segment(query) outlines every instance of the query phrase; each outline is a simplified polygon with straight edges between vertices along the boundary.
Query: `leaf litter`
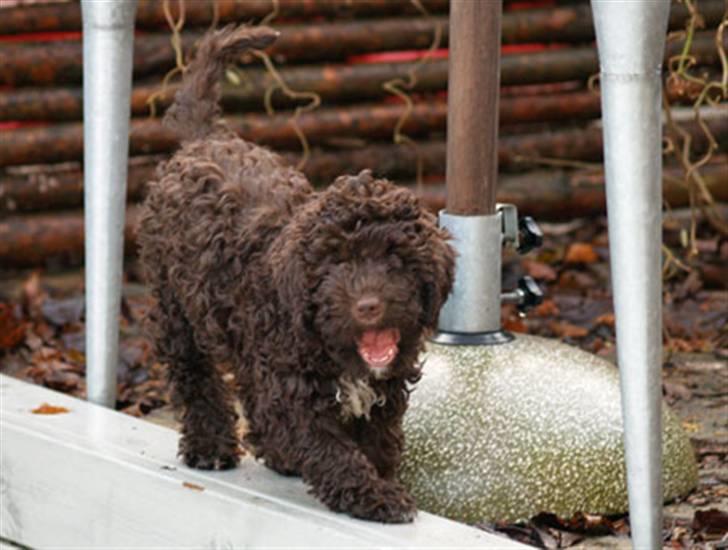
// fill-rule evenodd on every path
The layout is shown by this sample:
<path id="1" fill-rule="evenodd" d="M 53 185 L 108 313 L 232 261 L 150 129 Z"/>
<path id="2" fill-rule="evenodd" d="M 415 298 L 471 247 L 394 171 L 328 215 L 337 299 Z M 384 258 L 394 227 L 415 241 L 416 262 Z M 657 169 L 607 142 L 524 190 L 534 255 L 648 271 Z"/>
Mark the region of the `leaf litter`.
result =
<path id="1" fill-rule="evenodd" d="M 664 548 L 705 548 L 722 543 L 720 533 L 728 506 L 728 435 L 705 418 L 719 418 L 728 408 L 728 307 L 727 278 L 721 276 L 728 261 L 728 243 L 712 234 L 706 224 L 699 225 L 697 235 L 702 250 L 696 257 L 674 248 L 679 241 L 680 224 L 665 224 L 664 240 L 688 269 L 672 272 L 664 282 L 663 332 L 666 352 L 663 372 L 665 397 L 691 429 L 690 434 L 700 466 L 700 486 L 665 517 Z M 603 218 L 578 220 L 562 224 L 544 224 L 544 247 L 523 257 L 507 252 L 504 257 L 503 290 L 515 288 L 519 277 L 527 274 L 537 280 L 546 293 L 545 301 L 523 318 L 512 304 L 503 305 L 503 324 L 506 329 L 558 339 L 613 360 L 615 353 L 615 325 L 610 284 L 606 223 Z M 15 285 L 0 283 L 0 372 L 81 398 L 85 397 L 85 329 L 82 275 L 60 289 L 53 286 L 53 276 L 34 272 L 24 275 L 14 274 Z M 116 409 L 139 418 L 170 404 L 165 365 L 156 362 L 143 320 L 151 301 L 138 277 L 138 265 L 128 261 L 125 292 L 122 302 Z M 543 548 L 586 547 L 605 536 L 621 538 L 629 536 L 629 518 L 583 514 L 561 519 L 545 512 L 522 524 L 483 524 L 479 527 Z M 36 414 L 47 414 L 54 406 L 43 404 Z"/>

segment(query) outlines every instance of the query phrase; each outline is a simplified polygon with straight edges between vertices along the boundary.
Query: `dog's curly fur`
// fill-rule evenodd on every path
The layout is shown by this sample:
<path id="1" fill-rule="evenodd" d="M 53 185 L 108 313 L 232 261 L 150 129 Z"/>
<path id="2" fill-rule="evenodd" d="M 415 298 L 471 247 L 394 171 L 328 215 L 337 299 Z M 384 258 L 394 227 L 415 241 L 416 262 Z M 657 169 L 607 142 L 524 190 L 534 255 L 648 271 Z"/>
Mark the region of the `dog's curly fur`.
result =
<path id="1" fill-rule="evenodd" d="M 223 363 L 232 365 L 249 429 L 244 439 L 246 446 L 269 467 L 285 475 L 302 475 L 316 496 L 333 509 L 358 517 L 388 522 L 410 521 L 416 512 L 413 500 L 395 478 L 404 443 L 401 425 L 411 385 L 419 378 L 418 356 L 427 333 L 435 328 L 439 310 L 451 289 L 455 255 L 432 215 L 421 209 L 413 193 L 364 172 L 339 178 L 324 191 L 314 192 L 304 175 L 267 150 L 238 138 L 220 119 L 218 79 L 225 65 L 246 48 L 266 48 L 277 34 L 266 27 L 230 27 L 205 35 L 164 122 L 182 135 L 183 147 L 158 169 L 158 180 L 150 184 L 140 226 L 141 257 L 156 303 L 151 315 L 158 357 L 169 365 L 174 399 L 183 409 L 180 453 L 187 465 L 204 469 L 235 467 L 239 457 L 234 402 L 216 367 Z M 362 358 L 358 344 L 366 331 L 398 330 L 398 354 L 386 368 L 374 368 Z M 364 299 L 375 300 L 375 313 L 361 308 Z"/>

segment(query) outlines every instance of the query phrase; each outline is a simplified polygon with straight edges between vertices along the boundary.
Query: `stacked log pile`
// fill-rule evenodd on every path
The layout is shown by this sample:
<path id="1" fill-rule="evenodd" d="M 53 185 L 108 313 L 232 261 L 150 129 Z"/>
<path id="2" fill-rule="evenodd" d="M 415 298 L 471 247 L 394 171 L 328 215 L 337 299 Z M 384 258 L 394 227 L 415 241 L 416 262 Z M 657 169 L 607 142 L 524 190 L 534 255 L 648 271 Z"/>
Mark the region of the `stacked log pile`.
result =
<path id="1" fill-rule="evenodd" d="M 187 54 L 211 22 L 258 21 L 270 16 L 282 36 L 267 53 L 289 89 L 319 96 L 322 104 L 293 118 L 294 109 L 309 101 L 281 92 L 274 75 L 254 56 L 245 57 L 223 85 L 226 117 L 242 137 L 274 148 L 293 164 L 301 161 L 301 130 L 310 149 L 303 170 L 316 185 L 325 185 L 337 175 L 366 168 L 415 189 L 431 209 L 444 205 L 445 135 L 447 109 L 447 0 L 360 0 L 351 3 L 338 0 L 217 0 L 215 10 L 209 1 L 187 0 L 181 42 Z M 0 267 L 79 264 L 83 259 L 83 169 L 80 10 L 78 2 L 60 0 L 50 3 L 0 9 L 0 208 Z M 592 81 L 599 68 L 588 1 L 543 0 L 544 8 L 527 7 L 506 0 L 503 33 L 499 200 L 517 203 L 519 210 L 548 220 L 604 212 L 600 99 Z M 174 82 L 159 94 L 164 75 L 176 66 L 162 0 L 140 0 L 135 48 L 128 192 L 127 249 L 133 253 L 135 212 L 156 165 L 177 147 L 176 138 L 161 125 L 160 117 L 175 92 Z M 693 37 L 691 52 L 699 68 L 709 75 L 719 73 L 722 65 L 713 30 L 724 16 L 724 0 L 701 0 L 700 7 L 706 26 Z M 701 172 L 715 200 L 728 201 L 725 172 L 728 161 L 728 116 L 705 116 L 705 120 L 719 147 Z M 665 170 L 664 198 L 672 207 L 687 205 L 690 199 L 680 167 L 668 164 Z M 712 146 L 699 124 L 690 121 L 681 125 L 692 137 L 696 155 Z M 667 85 L 665 94 L 672 105 L 691 104 L 690 87 Z M 683 29 L 688 12 L 681 4 L 673 5 L 670 28 Z M 410 107 L 390 90 L 396 79 L 414 104 Z M 682 41 L 670 40 L 665 59 L 682 51 Z M 395 139 L 395 130 L 404 119 L 401 130 L 409 139 Z M 178 1 L 168 3 L 174 18 L 178 13 Z M 432 45 L 439 28 L 442 43 Z M 415 74 L 413 87 L 402 86 Z"/>

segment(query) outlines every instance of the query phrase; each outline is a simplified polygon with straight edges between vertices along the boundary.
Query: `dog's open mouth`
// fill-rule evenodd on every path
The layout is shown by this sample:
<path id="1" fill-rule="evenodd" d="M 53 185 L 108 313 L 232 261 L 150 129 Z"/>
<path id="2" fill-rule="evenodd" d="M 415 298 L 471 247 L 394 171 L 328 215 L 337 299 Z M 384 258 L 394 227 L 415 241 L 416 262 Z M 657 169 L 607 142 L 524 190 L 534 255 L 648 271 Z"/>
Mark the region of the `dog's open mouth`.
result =
<path id="1" fill-rule="evenodd" d="M 400 338 L 399 330 L 395 329 L 385 329 L 381 330 L 369 330 L 363 333 L 361 337 L 357 340 L 359 354 L 365 363 L 372 369 L 382 369 L 390 365 L 397 355 L 399 350 L 398 345 Z"/>

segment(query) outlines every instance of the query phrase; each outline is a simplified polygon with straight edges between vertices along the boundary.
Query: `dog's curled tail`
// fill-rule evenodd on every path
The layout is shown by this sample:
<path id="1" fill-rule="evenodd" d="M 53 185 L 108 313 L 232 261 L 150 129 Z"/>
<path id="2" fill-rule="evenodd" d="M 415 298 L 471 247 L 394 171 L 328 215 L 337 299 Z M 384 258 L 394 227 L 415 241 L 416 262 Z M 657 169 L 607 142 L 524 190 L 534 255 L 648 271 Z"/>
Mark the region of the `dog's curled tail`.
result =
<path id="1" fill-rule="evenodd" d="M 166 112 L 163 124 L 178 134 L 183 141 L 205 138 L 221 127 L 220 119 L 221 111 L 219 104 L 221 94 L 219 81 L 224 68 L 244 51 L 251 49 L 264 49 L 275 41 L 279 33 L 268 27 L 262 26 L 257 27 L 228 25 L 220 30 L 209 32 L 200 41 L 194 58 L 185 71 L 181 85 L 175 96 L 174 102 Z"/>

